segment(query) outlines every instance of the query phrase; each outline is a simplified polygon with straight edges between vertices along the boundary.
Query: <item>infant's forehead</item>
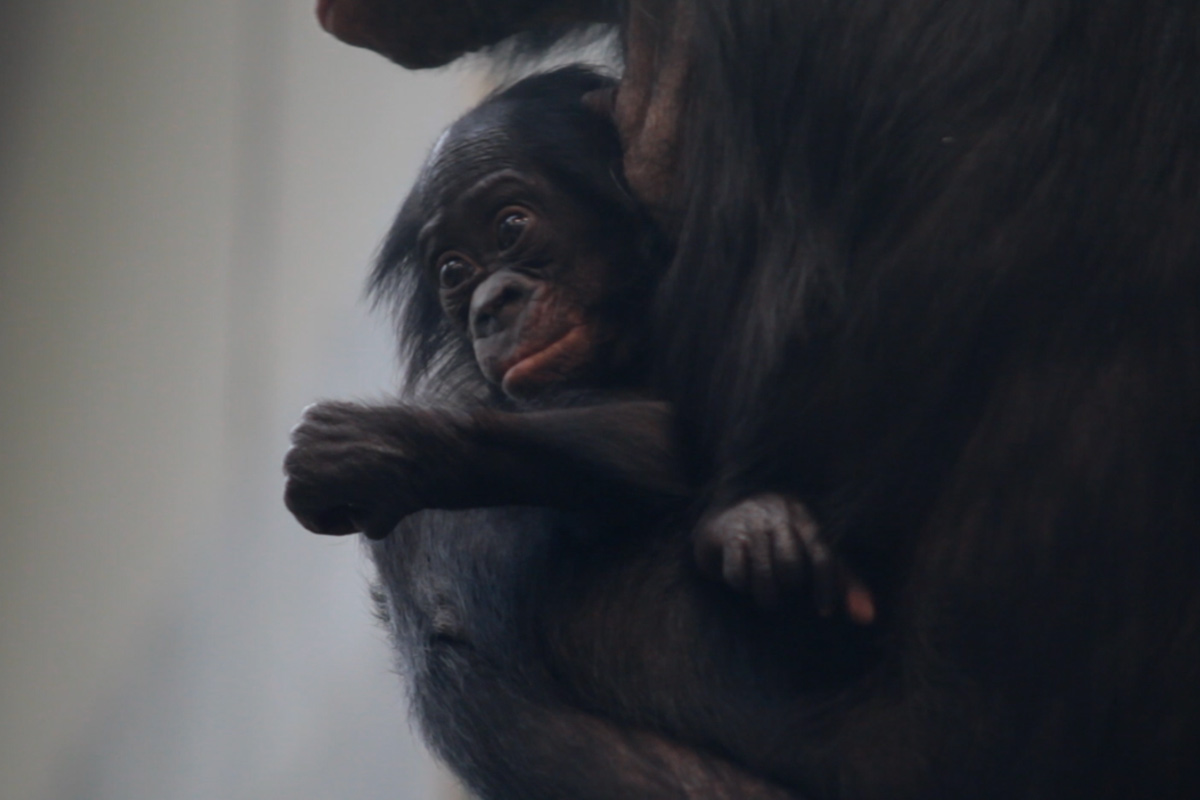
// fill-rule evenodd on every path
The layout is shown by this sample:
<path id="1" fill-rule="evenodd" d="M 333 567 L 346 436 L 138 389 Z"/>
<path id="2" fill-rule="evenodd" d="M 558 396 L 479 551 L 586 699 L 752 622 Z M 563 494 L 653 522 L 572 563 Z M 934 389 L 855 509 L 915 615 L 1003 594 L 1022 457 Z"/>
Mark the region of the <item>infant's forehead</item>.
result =
<path id="1" fill-rule="evenodd" d="M 461 189 L 471 185 L 491 173 L 512 165 L 514 160 L 511 145 L 506 137 L 493 136 L 486 138 L 462 138 L 444 137 L 439 142 L 439 148 L 431 156 L 426 169 L 426 184 L 430 190 L 440 193 L 457 187 Z"/>
<path id="2" fill-rule="evenodd" d="M 507 115 L 483 114 L 484 109 L 477 109 L 454 123 L 440 135 L 431 151 L 429 162 L 432 167 L 443 169 L 469 166 L 470 162 L 489 152 L 499 152 L 513 149 L 513 141 Z"/>
<path id="3" fill-rule="evenodd" d="M 499 115 L 481 115 L 473 112 L 444 131 L 434 145 L 426 162 L 421 180 L 427 192 L 434 197 L 449 198 L 497 171 L 522 167 L 522 151 L 513 138 L 510 128 Z"/>

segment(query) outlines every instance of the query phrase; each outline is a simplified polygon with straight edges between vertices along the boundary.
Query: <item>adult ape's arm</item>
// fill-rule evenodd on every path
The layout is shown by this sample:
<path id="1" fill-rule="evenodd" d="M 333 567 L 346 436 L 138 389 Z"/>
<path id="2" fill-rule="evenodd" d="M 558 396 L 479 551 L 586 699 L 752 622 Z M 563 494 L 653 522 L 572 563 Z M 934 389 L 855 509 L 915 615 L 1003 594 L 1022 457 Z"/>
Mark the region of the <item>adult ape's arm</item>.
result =
<path id="1" fill-rule="evenodd" d="M 318 533 L 341 534 L 362 531 L 373 537 L 383 536 L 402 517 L 425 508 L 455 509 L 513 505 L 541 506 L 619 516 L 671 508 L 689 495 L 671 438 L 671 412 L 665 402 L 637 401 L 522 413 L 481 410 L 469 412 L 390 405 L 324 403 L 310 407 L 292 434 L 293 447 L 285 459 L 286 505 L 304 526 Z"/>

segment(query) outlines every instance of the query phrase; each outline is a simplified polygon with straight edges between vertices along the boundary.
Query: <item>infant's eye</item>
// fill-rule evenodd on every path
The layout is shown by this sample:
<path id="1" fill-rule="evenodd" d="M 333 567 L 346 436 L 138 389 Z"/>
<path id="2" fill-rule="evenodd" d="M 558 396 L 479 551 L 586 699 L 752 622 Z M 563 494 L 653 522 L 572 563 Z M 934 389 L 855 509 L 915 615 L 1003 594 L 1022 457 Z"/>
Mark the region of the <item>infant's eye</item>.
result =
<path id="1" fill-rule="evenodd" d="M 451 255 L 443 259 L 438 269 L 440 287 L 447 290 L 455 289 L 470 280 L 476 274 L 476 267 L 464 258 L 456 255 Z"/>
<path id="2" fill-rule="evenodd" d="M 519 210 L 505 210 L 499 217 L 496 234 L 498 247 L 501 251 L 509 249 L 517 243 L 530 221 L 528 214 Z"/>

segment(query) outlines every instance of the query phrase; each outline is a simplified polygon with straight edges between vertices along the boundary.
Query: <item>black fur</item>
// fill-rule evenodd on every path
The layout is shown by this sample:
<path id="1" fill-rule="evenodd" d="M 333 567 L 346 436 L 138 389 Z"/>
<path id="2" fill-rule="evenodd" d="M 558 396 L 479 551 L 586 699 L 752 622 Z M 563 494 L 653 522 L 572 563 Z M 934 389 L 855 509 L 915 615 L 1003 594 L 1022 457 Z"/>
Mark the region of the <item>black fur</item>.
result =
<path id="1" fill-rule="evenodd" d="M 825 522 L 826 533 L 883 594 L 886 651 L 859 695 L 827 713 L 838 734 L 820 732 L 794 741 L 803 783 L 846 797 L 1195 797 L 1200 790 L 1189 756 L 1200 744 L 1200 187 L 1200 5 L 1174 2 L 754 2 L 707 0 L 699 2 L 679 180 L 683 207 L 677 256 L 661 287 L 661 393 L 673 402 L 719 499 L 780 486 L 805 497 Z"/>
<path id="2" fill-rule="evenodd" d="M 507 550 L 452 554 L 435 544 L 423 581 L 447 580 L 459 611 L 472 612 L 459 661 L 426 660 L 417 684 L 418 703 L 454 743 L 449 749 L 495 797 L 725 796 L 620 789 L 605 783 L 624 762 L 588 745 L 589 758 L 540 760 L 539 733 L 548 729 L 497 686 L 553 695 L 556 707 L 672 733 L 815 799 L 1200 797 L 1200 509 L 1200 4 L 1176 0 L 902 0 L 696 0 L 674 205 L 679 240 L 655 310 L 655 389 L 675 405 L 693 477 L 717 506 L 766 489 L 799 495 L 813 506 L 839 550 L 880 594 L 881 621 L 861 650 L 802 625 L 785 636 L 708 599 L 700 586 L 674 579 L 665 557 L 639 586 L 648 602 L 608 599 L 613 575 L 579 578 L 575 639 L 506 591 L 484 598 L 491 568 L 523 558 Z M 394 566 L 413 556 L 399 536 L 376 553 L 393 601 L 433 614 L 408 594 L 422 582 Z M 473 546 L 499 546 L 477 531 Z"/>

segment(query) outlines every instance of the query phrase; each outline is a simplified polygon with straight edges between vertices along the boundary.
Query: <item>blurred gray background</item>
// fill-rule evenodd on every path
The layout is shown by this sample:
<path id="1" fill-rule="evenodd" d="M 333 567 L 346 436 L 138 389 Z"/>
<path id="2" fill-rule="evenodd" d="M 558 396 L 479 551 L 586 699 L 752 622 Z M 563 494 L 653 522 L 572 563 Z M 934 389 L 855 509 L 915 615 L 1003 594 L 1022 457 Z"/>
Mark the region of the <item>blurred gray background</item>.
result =
<path id="1" fill-rule="evenodd" d="M 373 250 L 436 132 L 478 94 L 479 80 L 465 71 L 412 76 L 372 54 L 343 46 L 317 29 L 310 0 L 109 0 L 8 0 L 0 43 L 0 793 L 2 800 L 438 799 L 455 793 L 411 734 L 382 632 L 371 621 L 366 585 L 370 569 L 356 542 L 305 534 L 282 509 L 280 464 L 290 427 L 306 404 L 320 397 L 380 397 L 394 382 L 389 332 L 360 299 Z"/>

